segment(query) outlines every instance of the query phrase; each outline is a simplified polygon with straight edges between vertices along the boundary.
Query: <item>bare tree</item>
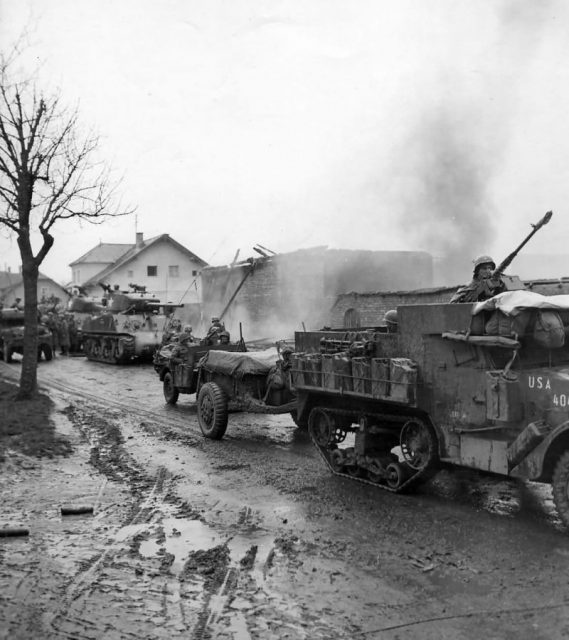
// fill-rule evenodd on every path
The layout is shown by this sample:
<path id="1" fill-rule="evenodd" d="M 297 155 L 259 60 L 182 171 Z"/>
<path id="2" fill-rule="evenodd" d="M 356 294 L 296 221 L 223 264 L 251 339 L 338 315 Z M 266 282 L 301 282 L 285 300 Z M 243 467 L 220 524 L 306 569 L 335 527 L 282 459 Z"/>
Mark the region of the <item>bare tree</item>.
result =
<path id="1" fill-rule="evenodd" d="M 20 79 L 15 69 L 16 56 L 0 57 L 0 224 L 16 236 L 21 257 L 24 292 L 24 311 L 25 325 L 23 358 L 18 399 L 29 399 L 37 390 L 37 351 L 38 345 L 37 284 L 40 265 L 54 244 L 54 226 L 59 222 L 75 218 L 99 223 L 109 216 L 125 215 L 131 212 L 113 207 L 116 185 L 111 182 L 108 168 L 95 160 L 94 154 L 98 147 L 98 138 L 90 133 L 82 134 L 76 108 L 71 109 L 63 105 L 58 92 L 48 94 L 40 88 L 38 81 L 30 76 Z"/>

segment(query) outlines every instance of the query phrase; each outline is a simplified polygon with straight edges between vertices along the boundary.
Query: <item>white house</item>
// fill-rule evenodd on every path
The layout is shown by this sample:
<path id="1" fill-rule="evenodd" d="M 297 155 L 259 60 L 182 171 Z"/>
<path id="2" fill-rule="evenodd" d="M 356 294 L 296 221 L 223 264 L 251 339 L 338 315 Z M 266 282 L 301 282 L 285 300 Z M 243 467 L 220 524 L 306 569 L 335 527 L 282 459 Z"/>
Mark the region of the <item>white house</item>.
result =
<path id="1" fill-rule="evenodd" d="M 24 292 L 23 277 L 21 273 L 16 273 L 9 271 L 0 271 L 0 301 L 6 308 L 14 303 L 17 297 L 24 301 Z M 57 299 L 65 306 L 70 296 L 63 287 L 50 278 L 40 272 L 38 276 L 37 290 L 39 303 Z"/>
<path id="2" fill-rule="evenodd" d="M 146 287 L 147 292 L 155 295 L 161 302 L 188 305 L 199 304 L 201 300 L 201 270 L 207 263 L 168 235 L 163 234 L 148 240 L 143 240 L 143 233 L 137 232 L 135 244 L 100 244 L 69 265 L 72 269 L 72 284 L 83 287 L 89 295 L 99 296 L 103 293 L 102 284 L 128 291 L 130 284 Z"/>

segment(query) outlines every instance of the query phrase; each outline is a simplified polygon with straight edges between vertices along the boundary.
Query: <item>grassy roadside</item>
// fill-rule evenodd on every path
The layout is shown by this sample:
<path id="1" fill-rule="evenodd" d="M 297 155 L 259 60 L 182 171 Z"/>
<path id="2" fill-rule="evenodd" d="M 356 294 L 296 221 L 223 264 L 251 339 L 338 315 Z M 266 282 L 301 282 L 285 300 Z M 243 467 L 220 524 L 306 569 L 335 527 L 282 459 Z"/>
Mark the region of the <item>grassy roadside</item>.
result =
<path id="1" fill-rule="evenodd" d="M 24 401 L 16 401 L 15 397 L 18 389 L 17 385 L 0 379 L 0 465 L 5 459 L 7 449 L 16 450 L 28 456 L 45 457 L 65 456 L 71 453 L 72 448 L 69 442 L 63 437 L 55 432 L 55 426 L 51 416 L 54 407 L 52 402 L 47 395 L 40 393 L 32 400 Z"/>

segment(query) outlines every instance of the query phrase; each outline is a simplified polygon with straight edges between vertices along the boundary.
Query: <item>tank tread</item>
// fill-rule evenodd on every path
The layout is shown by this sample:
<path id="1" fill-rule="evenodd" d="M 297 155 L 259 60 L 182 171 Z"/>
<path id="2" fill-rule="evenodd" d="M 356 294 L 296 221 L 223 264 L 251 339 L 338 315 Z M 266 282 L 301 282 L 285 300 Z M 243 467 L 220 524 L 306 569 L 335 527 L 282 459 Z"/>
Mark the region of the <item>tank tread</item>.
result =
<path id="1" fill-rule="evenodd" d="M 88 360 L 112 364 L 126 364 L 133 360 L 135 356 L 135 340 L 133 336 L 126 334 L 100 334 L 92 333 L 83 335 L 85 354 Z"/>
<path id="2" fill-rule="evenodd" d="M 332 463 L 332 456 L 336 448 L 334 444 L 326 446 L 318 444 L 310 427 L 308 430 L 310 439 L 330 471 L 336 476 L 340 476 L 359 483 L 373 486 L 394 493 L 401 493 L 431 478 L 437 470 L 433 460 L 422 469 L 416 470 L 406 466 L 411 475 L 404 480 L 401 484 L 396 487 L 392 487 L 380 480 L 376 481 L 356 474 L 352 474 L 337 470 Z M 410 420 L 415 420 L 416 416 L 411 415 L 377 414 L 366 413 L 366 415 L 380 420 L 386 422 L 400 422 L 404 423 Z M 350 410 L 331 410 L 324 407 L 315 407 L 331 416 L 347 418 L 352 418 L 355 424 L 361 416 L 361 412 Z"/>

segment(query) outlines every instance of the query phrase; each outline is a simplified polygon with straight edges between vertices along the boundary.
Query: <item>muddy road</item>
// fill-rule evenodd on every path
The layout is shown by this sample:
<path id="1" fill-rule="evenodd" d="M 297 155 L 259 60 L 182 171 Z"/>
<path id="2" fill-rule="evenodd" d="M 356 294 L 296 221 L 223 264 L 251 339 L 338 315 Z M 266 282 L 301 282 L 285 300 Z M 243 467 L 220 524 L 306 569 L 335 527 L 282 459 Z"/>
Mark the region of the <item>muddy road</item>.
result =
<path id="1" fill-rule="evenodd" d="M 1 469 L 2 520 L 29 526 L 28 538 L 0 538 L 0 638 L 157 638 L 250 640 L 281 639 L 542 639 L 569 637 L 569 535 L 554 513 L 549 488 L 458 470 L 444 470 L 414 494 L 398 496 L 329 474 L 304 432 L 296 429 L 290 417 L 231 413 L 226 437 L 220 442 L 201 437 L 192 396 L 182 396 L 175 407 L 165 405 L 157 375 L 150 365 L 114 367 L 75 358 L 59 358 L 38 368 L 39 380 L 55 401 L 57 428 L 73 442 L 73 456 L 44 461 L 13 455 Z M 93 505 L 93 514 L 61 516 L 62 503 Z M 20 364 L 0 364 L 1 377 L 18 379 Z"/>

